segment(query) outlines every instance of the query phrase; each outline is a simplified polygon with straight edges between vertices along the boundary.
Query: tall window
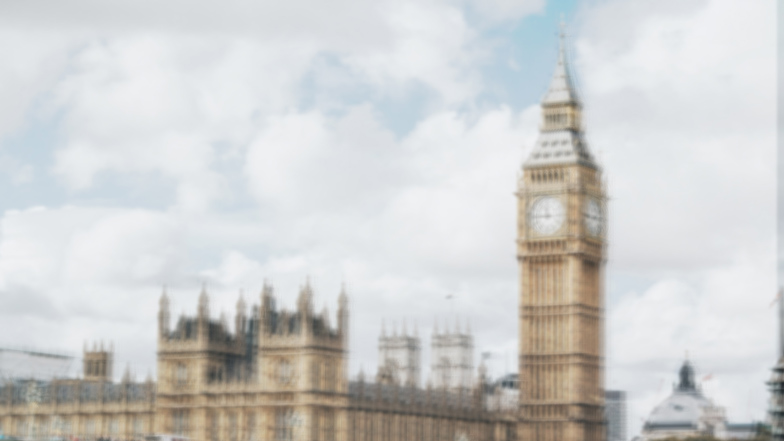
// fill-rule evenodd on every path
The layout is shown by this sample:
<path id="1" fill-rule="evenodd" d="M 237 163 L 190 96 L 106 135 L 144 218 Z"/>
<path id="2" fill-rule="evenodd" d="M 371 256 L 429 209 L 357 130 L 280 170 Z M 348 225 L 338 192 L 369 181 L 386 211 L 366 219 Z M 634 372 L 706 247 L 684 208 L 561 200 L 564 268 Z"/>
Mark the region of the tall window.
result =
<path id="1" fill-rule="evenodd" d="M 291 363 L 287 360 L 280 360 L 278 364 L 277 369 L 278 382 L 281 384 L 288 384 L 292 381 L 293 369 Z"/>
<path id="2" fill-rule="evenodd" d="M 238 430 L 239 432 L 238 423 L 238 418 L 236 412 L 231 412 L 228 416 L 228 421 L 229 441 L 238 441 Z"/>
<path id="3" fill-rule="evenodd" d="M 324 389 L 331 391 L 336 390 L 336 381 L 337 381 L 335 373 L 335 369 L 331 360 L 330 360 L 325 363 L 324 373 L 325 377 L 325 385 Z"/>
<path id="4" fill-rule="evenodd" d="M 246 433 L 245 440 L 248 441 L 256 441 L 256 428 L 255 413 L 251 412 L 247 412 L 245 416 L 245 420 L 246 428 L 245 435 Z"/>
<path id="5" fill-rule="evenodd" d="M 173 427 L 173 432 L 178 435 L 186 435 L 188 431 L 188 411 L 186 410 L 179 409 L 173 411 L 172 419 Z"/>
<path id="6" fill-rule="evenodd" d="M 137 416 L 133 418 L 132 428 L 133 434 L 136 438 L 140 437 L 144 434 L 143 423 L 142 418 Z"/>
<path id="7" fill-rule="evenodd" d="M 209 439 L 212 441 L 220 441 L 218 437 L 218 416 L 216 413 L 212 412 L 209 417 Z"/>
<path id="8" fill-rule="evenodd" d="M 60 423 L 59 429 L 60 435 L 64 435 L 68 436 L 73 434 L 73 432 L 70 419 L 66 418 L 63 418 Z"/>
<path id="9" fill-rule="evenodd" d="M 318 361 L 312 361 L 312 386 L 314 390 L 321 390 L 321 363 Z"/>
<path id="10" fill-rule="evenodd" d="M 325 441 L 335 441 L 335 430 L 334 411 L 331 409 L 325 409 L 320 412 L 321 421 L 320 426 L 321 426 L 322 434 L 321 438 Z"/>
<path id="11" fill-rule="evenodd" d="M 294 437 L 293 437 L 295 422 L 295 413 L 290 409 L 280 409 L 276 412 L 275 427 L 275 441 L 293 441 Z"/>
<path id="12" fill-rule="evenodd" d="M 176 383 L 179 386 L 186 384 L 187 380 L 187 369 L 185 365 L 181 363 L 176 365 L 176 371 L 175 375 Z"/>

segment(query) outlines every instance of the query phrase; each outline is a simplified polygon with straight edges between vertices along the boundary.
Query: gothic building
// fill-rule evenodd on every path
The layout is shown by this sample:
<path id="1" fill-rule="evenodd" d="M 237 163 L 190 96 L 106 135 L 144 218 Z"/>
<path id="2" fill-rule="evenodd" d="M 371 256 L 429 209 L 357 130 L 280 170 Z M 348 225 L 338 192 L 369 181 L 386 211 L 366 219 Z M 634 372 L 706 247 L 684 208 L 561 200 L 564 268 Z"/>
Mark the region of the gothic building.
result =
<path id="1" fill-rule="evenodd" d="M 84 439 L 95 439 L 101 436 L 128 439 L 140 439 L 145 435 L 153 432 L 155 428 L 156 404 L 156 386 L 150 377 L 143 382 L 134 381 L 127 370 L 118 383 L 112 381 L 113 354 L 111 350 L 95 344 L 92 349 L 85 348 L 83 354 L 83 373 L 81 379 L 58 378 L 48 380 L 40 378 L 19 376 L 0 382 L 0 435 L 10 435 L 25 439 L 49 439 L 56 436 L 77 435 Z M 52 357 L 49 353 L 42 357 Z"/>
<path id="2" fill-rule="evenodd" d="M 705 396 L 700 386 L 695 379 L 695 369 L 689 361 L 685 360 L 678 373 L 679 381 L 674 385 L 672 394 L 657 406 L 653 410 L 644 423 L 643 429 L 638 441 L 651 441 L 668 438 L 674 438 L 685 439 L 704 436 L 720 439 L 735 440 L 750 439 L 757 435 L 758 425 L 753 423 L 732 424 L 727 421 L 725 408 L 717 405 L 709 398 Z"/>
<path id="3" fill-rule="evenodd" d="M 604 441 L 603 410 L 603 268 L 605 260 L 605 191 L 601 171 L 587 148 L 581 125 L 582 106 L 574 88 L 562 43 L 554 78 L 542 103 L 543 122 L 539 139 L 524 164 L 516 194 L 518 207 L 517 254 L 520 272 L 519 313 L 519 377 L 490 385 L 483 365 L 474 373 L 473 338 L 467 325 L 435 330 L 432 336 L 431 378 L 426 387 L 421 386 L 420 342 L 417 332 L 383 333 L 379 340 L 379 373 L 371 383 L 361 375 L 352 381 L 347 373 L 349 322 L 348 294 L 339 294 L 336 316 L 313 310 L 313 292 L 308 283 L 301 287 L 294 310 L 279 307 L 271 286 L 264 285 L 258 304 L 248 305 L 239 298 L 232 326 L 227 318 L 215 319 L 210 312 L 208 293 L 202 290 L 195 315 L 172 318 L 168 296 L 164 291 L 159 304 L 157 347 L 157 381 L 134 382 L 127 374 L 119 384 L 112 381 L 112 351 L 85 352 L 83 378 L 45 381 L 17 378 L 0 384 L 0 433 L 23 437 L 77 436 L 81 439 L 137 439 L 149 433 L 174 433 L 198 441 L 375 441 Z"/>
<path id="4" fill-rule="evenodd" d="M 477 375 L 474 371 L 473 360 L 474 347 L 470 326 L 462 331 L 457 321 L 454 328 L 450 330 L 448 325 L 442 332 L 435 323 L 431 341 L 431 369 L 428 383 L 437 389 L 444 389 L 457 392 L 461 390 L 468 391 L 477 385 Z M 400 334 L 394 326 L 391 334 L 387 333 L 386 327 L 383 323 L 378 345 L 379 359 L 378 382 L 386 384 L 399 384 L 407 386 L 419 386 L 421 373 L 421 345 L 417 328 L 410 336 L 404 323 Z"/>
<path id="5" fill-rule="evenodd" d="M 466 329 L 461 330 L 459 322 L 456 322 L 454 329 L 450 330 L 447 324 L 442 332 L 436 324 L 432 337 L 431 352 L 431 380 L 436 388 L 443 388 L 457 391 L 470 389 L 475 383 L 475 375 L 473 362 L 474 344 L 470 329 L 466 324 Z"/>
<path id="6" fill-rule="evenodd" d="M 340 293 L 335 324 L 327 312 L 314 313 L 312 288 L 306 283 L 300 291 L 294 311 L 278 308 L 272 287 L 265 284 L 259 303 L 248 309 L 242 297 L 238 302 L 233 326 L 224 318 L 216 321 L 211 315 L 206 290 L 200 293 L 196 315 L 179 317 L 172 326 L 167 293 L 161 295 L 158 325 L 158 382 L 134 383 L 127 374 L 121 383 L 112 383 L 112 352 L 100 347 L 84 353 L 83 380 L 25 381 L 6 382 L 0 389 L 0 433 L 30 437 L 77 436 L 83 439 L 138 439 L 149 433 L 168 433 L 208 441 L 299 440 L 348 441 L 385 440 L 395 441 L 468 440 L 509 441 L 515 440 L 516 413 L 493 410 L 484 405 L 482 381 L 475 388 L 419 387 L 416 380 L 419 373 L 419 339 L 404 332 L 380 338 L 380 350 L 385 351 L 377 382 L 366 382 L 363 375 L 351 382 L 346 372 L 349 310 L 346 292 Z M 396 366 L 392 377 L 383 376 L 390 366 Z M 388 360 L 404 360 L 397 365 Z"/>
<path id="7" fill-rule="evenodd" d="M 399 335 L 395 326 L 390 336 L 386 333 L 386 328 L 382 322 L 382 329 L 378 344 L 379 362 L 379 368 L 377 379 L 378 383 L 391 384 L 400 384 L 411 387 L 418 387 L 420 383 L 421 369 L 421 345 L 416 327 L 413 334 L 409 335 L 405 322 Z"/>
<path id="8" fill-rule="evenodd" d="M 521 391 L 519 438 L 525 440 L 604 441 L 604 347 L 603 340 L 604 318 L 604 291 L 603 270 L 606 259 L 606 191 L 600 167 L 589 151 L 582 128 L 582 103 L 576 92 L 568 64 L 562 36 L 557 66 L 548 91 L 541 104 L 543 121 L 536 144 L 524 164 L 518 190 L 518 229 L 517 252 L 520 271 L 519 346 L 519 367 Z"/>

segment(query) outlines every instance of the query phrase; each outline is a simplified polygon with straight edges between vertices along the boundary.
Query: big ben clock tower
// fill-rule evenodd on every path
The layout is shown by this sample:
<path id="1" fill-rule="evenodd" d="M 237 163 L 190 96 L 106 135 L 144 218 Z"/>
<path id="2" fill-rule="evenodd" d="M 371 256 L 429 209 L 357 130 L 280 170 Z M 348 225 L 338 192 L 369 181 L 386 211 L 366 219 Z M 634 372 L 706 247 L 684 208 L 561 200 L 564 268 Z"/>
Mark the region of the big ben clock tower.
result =
<path id="1" fill-rule="evenodd" d="M 558 62 L 549 88 L 541 104 L 543 120 L 538 141 L 524 164 L 518 190 L 518 259 L 520 267 L 520 408 L 519 440 L 528 441 L 604 441 L 603 403 L 604 399 L 604 365 L 603 332 L 604 323 L 603 272 L 606 253 L 606 198 L 600 168 L 586 146 L 581 123 L 581 102 L 576 93 L 567 62 L 563 32 Z"/>

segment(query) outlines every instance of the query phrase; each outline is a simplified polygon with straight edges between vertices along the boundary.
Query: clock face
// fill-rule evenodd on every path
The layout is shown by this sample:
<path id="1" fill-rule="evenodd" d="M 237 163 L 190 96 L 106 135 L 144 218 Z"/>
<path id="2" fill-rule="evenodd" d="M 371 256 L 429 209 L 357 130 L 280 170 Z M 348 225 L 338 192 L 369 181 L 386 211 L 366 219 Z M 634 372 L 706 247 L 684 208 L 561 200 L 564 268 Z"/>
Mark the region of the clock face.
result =
<path id="1" fill-rule="evenodd" d="M 597 236 L 601 233 L 603 218 L 599 202 L 593 198 L 589 198 L 585 204 L 584 216 L 585 228 L 590 235 Z"/>
<path id="2" fill-rule="evenodd" d="M 542 235 L 550 235 L 558 231 L 565 219 L 565 210 L 563 204 L 556 198 L 548 196 L 539 199 L 534 203 L 530 211 L 530 222 L 536 232 Z"/>

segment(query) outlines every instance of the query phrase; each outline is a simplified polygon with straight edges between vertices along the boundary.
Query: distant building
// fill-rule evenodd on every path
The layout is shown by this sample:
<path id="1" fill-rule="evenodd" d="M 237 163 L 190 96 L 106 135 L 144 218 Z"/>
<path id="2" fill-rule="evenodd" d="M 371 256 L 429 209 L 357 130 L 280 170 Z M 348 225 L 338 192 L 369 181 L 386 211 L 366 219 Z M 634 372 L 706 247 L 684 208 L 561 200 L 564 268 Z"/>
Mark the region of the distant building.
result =
<path id="1" fill-rule="evenodd" d="M 777 363 L 774 367 L 772 376 L 768 384 L 771 393 L 768 414 L 772 440 L 784 440 L 784 300 L 782 300 L 780 291 L 779 296 L 778 320 L 779 322 L 779 359 Z"/>
<path id="2" fill-rule="evenodd" d="M 515 372 L 504 376 L 489 385 L 486 389 L 485 401 L 488 409 L 496 411 L 516 411 L 519 407 L 520 388 L 519 387 L 519 376 Z"/>
<path id="3" fill-rule="evenodd" d="M 349 314 L 347 294 L 340 292 L 336 317 L 313 311 L 313 291 L 308 283 L 301 288 L 295 309 L 279 308 L 271 286 L 266 284 L 249 314 L 243 298 L 238 301 L 233 327 L 226 319 L 212 319 L 206 289 L 200 294 L 196 315 L 182 315 L 172 324 L 169 299 L 164 291 L 159 304 L 157 343 L 157 378 L 135 383 L 127 374 L 119 383 L 112 380 L 113 351 L 85 351 L 82 379 L 57 376 L 45 382 L 23 375 L 0 381 L 0 433 L 24 438 L 137 439 L 151 433 L 172 433 L 198 441 L 604 441 L 604 267 L 606 260 L 606 191 L 601 168 L 590 152 L 582 128 L 582 104 L 570 75 L 563 32 L 558 60 L 550 87 L 541 103 L 542 123 L 538 140 L 522 168 L 517 185 L 517 262 L 520 273 L 519 309 L 519 381 L 512 375 L 489 387 L 484 367 L 474 376 L 474 341 L 468 326 L 433 332 L 431 380 L 425 388 L 419 386 L 419 342 L 417 337 L 381 338 L 380 372 L 375 383 L 366 382 L 363 374 L 353 381 L 348 374 Z"/>
<path id="4" fill-rule="evenodd" d="M 627 437 L 627 431 L 626 392 L 622 391 L 617 391 L 609 390 L 605 392 L 605 415 L 607 423 L 607 441 L 626 441 Z"/>
<path id="5" fill-rule="evenodd" d="M 0 437 L 12 435 L 26 439 L 45 439 L 70 436 L 77 434 L 84 439 L 103 437 L 130 439 L 138 439 L 153 431 L 155 412 L 155 385 L 150 377 L 144 382 L 133 381 L 127 370 L 120 382 L 112 382 L 113 349 L 96 344 L 90 349 L 84 348 L 81 378 L 68 377 L 73 357 L 36 351 L 0 349 L 0 413 Z"/>
<path id="6" fill-rule="evenodd" d="M 447 328 L 442 332 L 436 327 L 432 336 L 431 349 L 431 380 L 435 388 L 444 388 L 450 390 L 470 389 L 473 385 L 474 374 L 473 355 L 474 350 L 473 337 L 468 327 L 462 331 L 457 323 L 453 331 Z"/>
<path id="7" fill-rule="evenodd" d="M 379 338 L 378 350 L 379 354 L 379 369 L 377 377 L 378 382 L 384 384 L 396 384 L 415 387 L 419 386 L 421 374 L 421 344 L 416 328 L 411 336 L 404 325 L 400 335 L 394 327 L 392 334 L 388 335 L 384 326 L 382 324 L 382 332 Z"/>
<path id="8" fill-rule="evenodd" d="M 317 314 L 313 309 L 313 291 L 308 283 L 300 289 L 296 310 L 279 309 L 271 286 L 264 285 L 260 304 L 252 305 L 250 315 L 243 299 L 238 300 L 233 330 L 226 319 L 215 320 L 210 314 L 208 294 L 202 291 L 195 316 L 182 315 L 172 324 L 168 294 L 161 295 L 158 322 L 157 359 L 157 381 L 135 382 L 127 372 L 119 382 L 113 381 L 113 349 L 97 346 L 84 351 L 81 378 L 61 376 L 67 359 L 45 357 L 52 375 L 45 379 L 35 379 L 24 369 L 17 369 L 0 380 L 0 435 L 29 439 L 62 438 L 136 440 L 154 432 L 182 435 L 194 441 L 374 441 L 516 441 L 516 413 L 492 411 L 483 406 L 483 381 L 460 377 L 462 365 L 471 363 L 472 339 L 468 331 L 438 333 L 434 340 L 455 369 L 457 381 L 424 388 L 417 386 L 419 347 L 418 338 L 404 334 L 380 339 L 381 363 L 379 378 L 385 381 L 366 382 L 363 375 L 353 381 L 348 375 L 348 297 L 341 291 L 335 322 L 326 311 Z M 474 388 L 458 387 L 474 383 Z M 11 355 L 3 353 L 7 362 Z"/>
<path id="9" fill-rule="evenodd" d="M 727 422 L 725 409 L 715 404 L 703 394 L 702 389 L 695 383 L 695 371 L 690 362 L 686 359 L 679 372 L 679 382 L 674 389 L 672 394 L 654 409 L 644 424 L 641 436 L 642 441 L 654 440 L 671 437 L 684 438 L 699 436 L 710 436 L 722 439 L 747 439 L 753 437 L 757 431 L 758 424 L 749 423 L 741 424 L 731 424 Z"/>

